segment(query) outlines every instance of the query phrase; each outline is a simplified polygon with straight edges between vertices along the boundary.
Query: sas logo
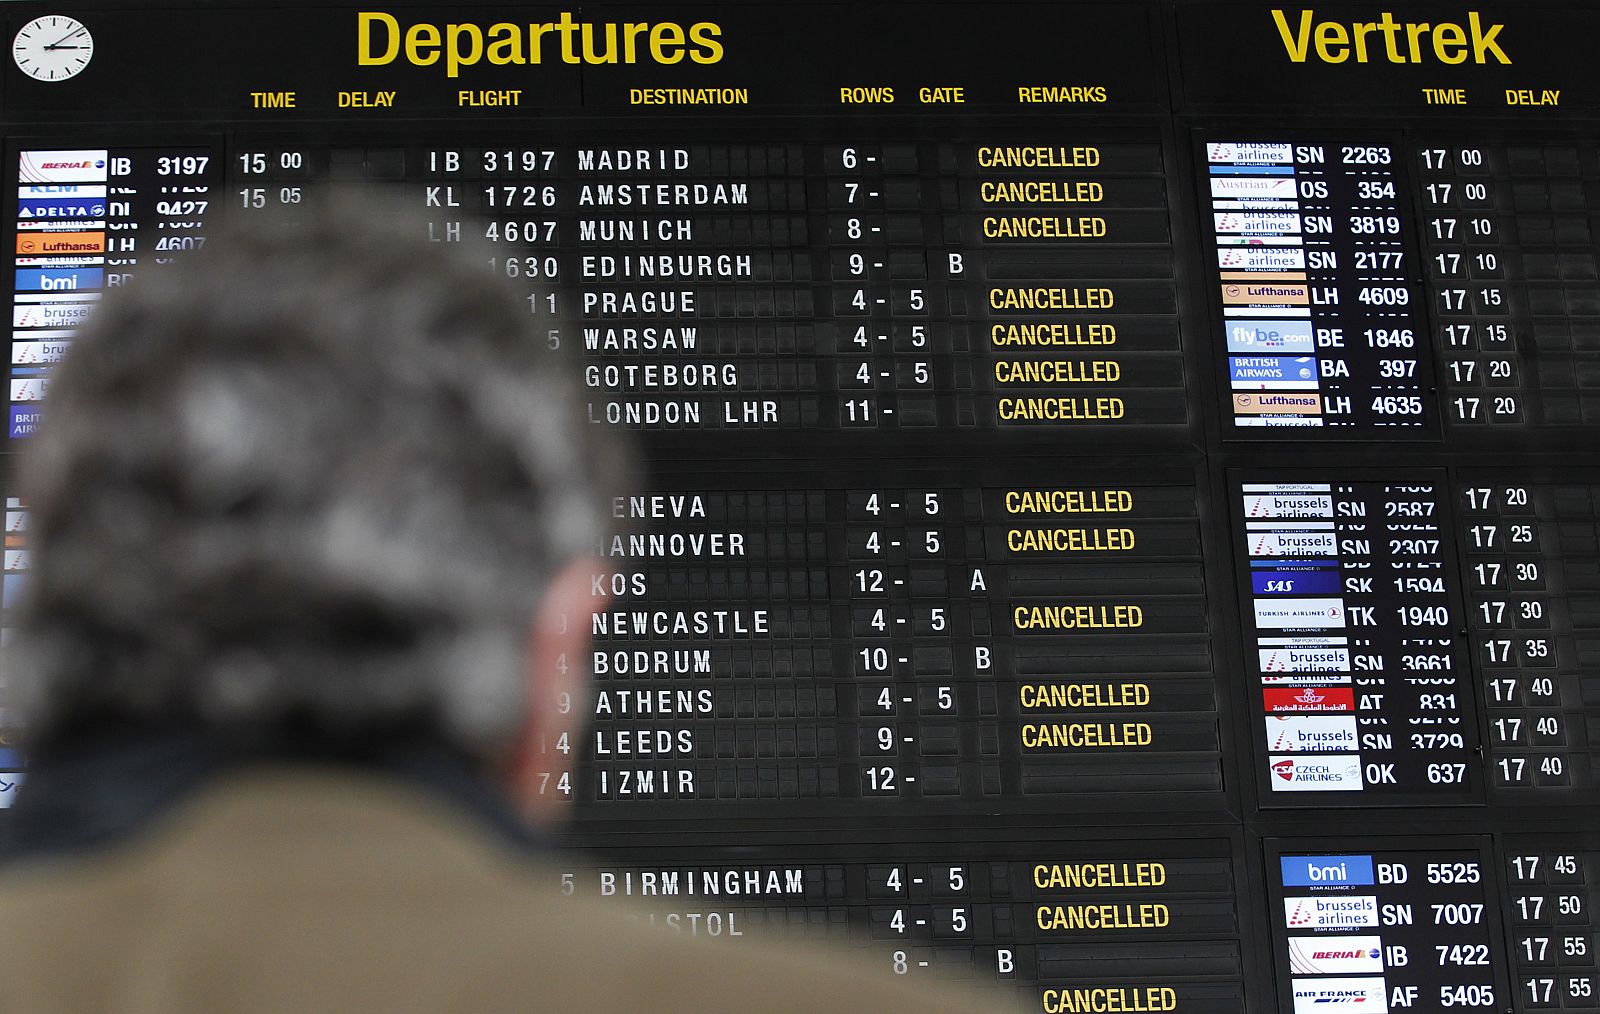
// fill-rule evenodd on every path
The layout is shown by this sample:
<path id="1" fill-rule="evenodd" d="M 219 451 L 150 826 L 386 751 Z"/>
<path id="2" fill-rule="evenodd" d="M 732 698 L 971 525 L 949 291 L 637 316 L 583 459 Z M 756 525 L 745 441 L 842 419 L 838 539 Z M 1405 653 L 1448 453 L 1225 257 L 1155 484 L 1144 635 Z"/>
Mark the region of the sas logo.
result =
<path id="1" fill-rule="evenodd" d="M 1318 936 L 1314 937 L 1290 937 L 1288 944 L 1288 955 L 1292 973 L 1309 975 L 1381 973 L 1384 969 L 1381 954 L 1381 938 L 1377 936 Z"/>

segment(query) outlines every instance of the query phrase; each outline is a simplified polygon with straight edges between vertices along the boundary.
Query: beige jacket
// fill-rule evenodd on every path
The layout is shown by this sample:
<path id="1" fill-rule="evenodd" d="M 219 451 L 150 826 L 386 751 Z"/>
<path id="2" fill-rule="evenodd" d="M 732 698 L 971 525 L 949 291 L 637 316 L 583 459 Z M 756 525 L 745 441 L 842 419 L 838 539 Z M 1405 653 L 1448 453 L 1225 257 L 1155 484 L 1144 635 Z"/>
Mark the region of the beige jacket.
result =
<path id="1" fill-rule="evenodd" d="M 748 940 L 703 943 L 647 927 L 603 902 L 562 896 L 557 874 L 532 862 L 444 800 L 397 782 L 331 771 L 234 774 L 186 801 L 156 825 L 114 848 L 15 867 L 0 876 L 0 1012 L 106 1012 L 149 1014 L 351 1011 L 389 1012 L 604 1011 L 608 1012 L 833 1011 L 941 1014 L 985 1009 L 985 1003 L 954 989 L 915 991 L 850 956 L 758 945 Z"/>

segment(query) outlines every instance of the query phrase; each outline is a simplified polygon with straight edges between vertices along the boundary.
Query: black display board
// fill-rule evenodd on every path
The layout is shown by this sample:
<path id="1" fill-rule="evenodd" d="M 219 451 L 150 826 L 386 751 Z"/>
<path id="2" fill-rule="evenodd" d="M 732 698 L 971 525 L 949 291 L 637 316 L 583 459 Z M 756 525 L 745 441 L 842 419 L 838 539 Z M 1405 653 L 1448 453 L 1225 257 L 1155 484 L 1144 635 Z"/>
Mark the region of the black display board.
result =
<path id="1" fill-rule="evenodd" d="M 1589 6 L 1151 3 L 495 5 L 9 4 L 4 29 L 20 48 L 0 79 L 13 311 L 9 447 L 26 442 L 50 369 L 99 295 L 198 246 L 219 220 L 294 206 L 328 180 L 395 192 L 424 215 L 429 239 L 488 243 L 486 267 L 522 287 L 539 339 L 580 349 L 593 424 L 634 429 L 652 457 L 650 488 L 612 504 L 616 533 L 600 543 L 592 724 L 548 789 L 575 801 L 571 891 L 651 906 L 652 920 L 732 947 L 763 934 L 835 941 L 867 953 L 890 977 L 989 981 L 1037 1011 L 1600 1011 L 1600 829 L 1600 75 L 1590 49 L 1600 18 Z M 5 601 L 26 576 L 26 505 L 7 489 Z M 25 759 L 5 752 L 0 795 L 25 790 Z"/>

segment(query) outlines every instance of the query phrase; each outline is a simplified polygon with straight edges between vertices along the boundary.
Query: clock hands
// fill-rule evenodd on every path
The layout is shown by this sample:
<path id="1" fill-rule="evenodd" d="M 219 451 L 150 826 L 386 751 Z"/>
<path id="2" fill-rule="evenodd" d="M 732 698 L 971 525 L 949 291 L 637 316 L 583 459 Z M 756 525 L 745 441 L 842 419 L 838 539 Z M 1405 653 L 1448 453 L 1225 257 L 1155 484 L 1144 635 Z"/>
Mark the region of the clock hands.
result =
<path id="1" fill-rule="evenodd" d="M 60 39 L 55 43 L 47 45 L 41 48 L 47 51 L 66 49 L 82 49 L 87 47 L 79 46 L 67 46 L 63 44 L 74 37 L 86 31 L 86 26 L 82 26 Z"/>

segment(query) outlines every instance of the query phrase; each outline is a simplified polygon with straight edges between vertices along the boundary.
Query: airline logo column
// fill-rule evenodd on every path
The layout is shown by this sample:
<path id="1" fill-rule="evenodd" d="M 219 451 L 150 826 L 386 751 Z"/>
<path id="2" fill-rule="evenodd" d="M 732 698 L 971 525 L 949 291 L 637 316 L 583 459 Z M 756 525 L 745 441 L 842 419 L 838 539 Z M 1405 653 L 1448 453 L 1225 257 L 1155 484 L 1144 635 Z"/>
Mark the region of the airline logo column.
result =
<path id="1" fill-rule="evenodd" d="M 107 203 L 110 166 L 107 150 L 32 150 L 19 156 L 9 435 L 13 438 L 30 435 L 38 422 L 38 404 L 44 396 L 48 366 L 63 355 L 73 328 L 85 317 L 104 286 L 107 239 Z"/>
<path id="2" fill-rule="evenodd" d="M 1235 429 L 1279 427 L 1324 428 L 1348 435 L 1363 431 L 1426 436 L 1434 411 L 1425 326 L 1416 297 L 1415 260 L 1400 201 L 1401 182 L 1392 147 L 1380 143 L 1332 145 L 1210 140 L 1202 143 L 1224 325 L 1230 412 Z"/>
<path id="3" fill-rule="evenodd" d="M 12 712 L 8 705 L 9 691 L 5 653 L 11 642 L 11 617 L 22 592 L 29 564 L 28 539 L 29 514 L 21 498 L 9 496 L 6 500 L 5 523 L 4 570 L 0 585 L 0 808 L 9 808 L 23 779 L 21 759 L 13 745 L 15 734 Z"/>
<path id="4" fill-rule="evenodd" d="M 1243 618 L 1259 678 L 1269 806 L 1411 800 L 1453 804 L 1475 799 L 1481 777 L 1477 732 L 1465 663 L 1452 621 L 1455 576 L 1447 571 L 1441 485 L 1410 483 L 1240 482 L 1239 501 Z M 1361 795 L 1337 801 L 1322 796 L 1329 792 Z"/>
<path id="5" fill-rule="evenodd" d="M 176 252 L 200 248 L 205 240 L 204 227 L 212 204 L 213 158 L 207 148 L 121 149 L 26 149 L 16 153 L 16 191 L 9 435 L 12 439 L 29 436 L 35 429 L 50 367 L 65 354 L 74 329 L 82 322 L 105 290 L 126 284 L 139 269 L 168 262 Z"/>
<path id="6" fill-rule="evenodd" d="M 1467 847 L 1421 852 L 1349 854 L 1280 854 L 1272 884 L 1276 947 L 1280 968 L 1280 1009 L 1298 1014 L 1386 1014 L 1391 1011 L 1500 1010 L 1508 986 L 1495 919 L 1486 913 L 1485 864 L 1481 848 Z"/>
<path id="7" fill-rule="evenodd" d="M 1289 144 L 1208 143 L 1208 172 L 1227 339 L 1229 375 L 1235 425 L 1256 427 L 1274 425 L 1323 426 L 1321 394 L 1316 360 L 1296 181 Z"/>

